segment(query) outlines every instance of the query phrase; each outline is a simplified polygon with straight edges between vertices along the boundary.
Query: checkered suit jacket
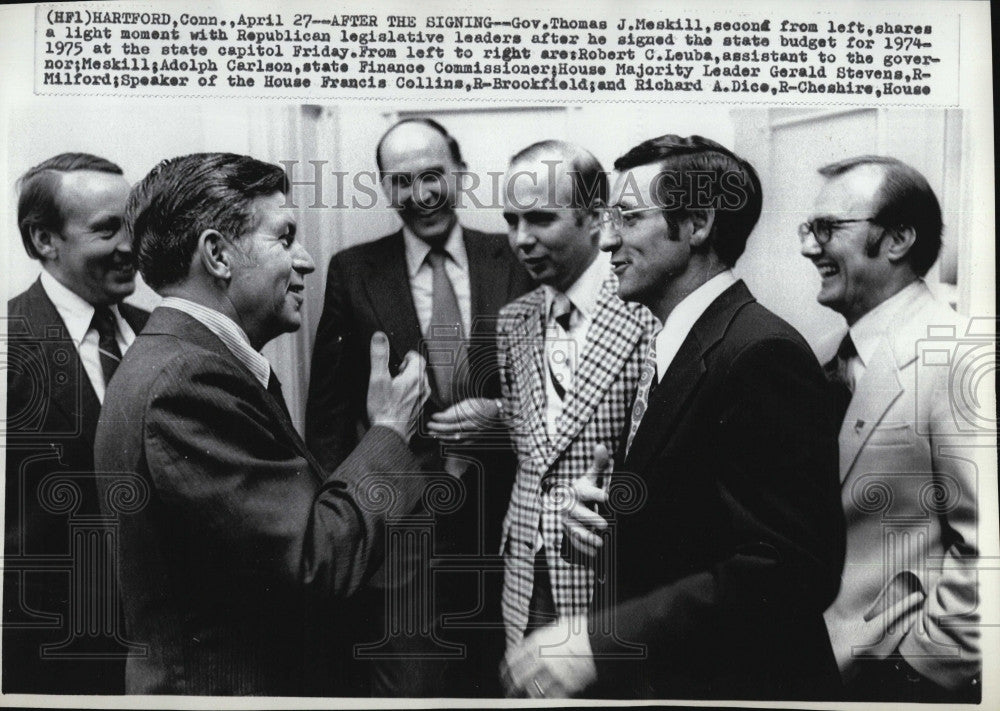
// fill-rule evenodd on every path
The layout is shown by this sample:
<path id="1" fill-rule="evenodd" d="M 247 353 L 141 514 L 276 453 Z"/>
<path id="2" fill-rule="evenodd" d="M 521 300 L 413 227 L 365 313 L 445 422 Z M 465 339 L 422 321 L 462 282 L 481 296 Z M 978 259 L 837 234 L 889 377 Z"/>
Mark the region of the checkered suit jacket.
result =
<path id="1" fill-rule="evenodd" d="M 597 306 L 554 436 L 550 439 L 545 426 L 546 367 L 544 362 L 545 292 L 541 286 L 502 308 L 498 325 L 498 357 L 504 406 L 518 458 L 518 471 L 503 528 L 502 551 L 505 567 L 502 607 L 508 647 L 518 644 L 524 635 L 533 583 L 534 545 L 541 526 L 556 607 L 561 616 L 587 613 L 593 590 L 593 571 L 588 567 L 572 564 L 560 556 L 562 534 L 561 515 L 567 485 L 587 472 L 595 445 L 604 444 L 613 457 L 623 427 L 627 424 L 641 366 L 657 321 L 645 307 L 621 301 L 617 295 L 617 278 L 610 272 L 601 289 Z"/>

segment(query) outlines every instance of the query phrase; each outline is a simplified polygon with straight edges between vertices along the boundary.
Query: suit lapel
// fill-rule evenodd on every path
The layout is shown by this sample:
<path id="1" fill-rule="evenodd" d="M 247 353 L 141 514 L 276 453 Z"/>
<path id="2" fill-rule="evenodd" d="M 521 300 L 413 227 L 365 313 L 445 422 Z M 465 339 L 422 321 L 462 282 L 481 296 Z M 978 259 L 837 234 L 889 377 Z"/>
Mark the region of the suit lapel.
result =
<path id="1" fill-rule="evenodd" d="M 603 284 L 595 315 L 588 331 L 586 345 L 576 368 L 571 389 L 567 393 L 562 412 L 557 425 L 557 432 L 543 467 L 548 469 L 554 460 L 565 450 L 592 416 L 623 367 L 624 362 L 634 350 L 643 333 L 643 327 L 626 305 L 616 295 L 617 281 L 612 274 Z"/>
<path id="2" fill-rule="evenodd" d="M 42 287 L 40 279 L 36 281 L 29 290 L 29 325 L 33 338 L 38 339 L 46 364 L 55 371 L 48 379 L 49 402 L 59 409 L 72 422 L 79 422 L 81 433 L 88 441 L 93 442 L 100 411 L 100 402 L 80 359 L 77 347 L 73 342 L 61 317 Z"/>
<path id="3" fill-rule="evenodd" d="M 481 322 L 476 317 L 485 314 L 496 314 L 506 302 L 509 289 L 510 271 L 510 261 L 504 258 L 503 250 L 508 249 L 503 245 L 492 244 L 483 233 L 463 228 L 463 238 L 466 249 L 468 264 L 471 296 L 472 332 L 492 335 L 495 331 L 495 323 Z"/>
<path id="4" fill-rule="evenodd" d="M 366 262 L 367 272 L 363 278 L 372 308 L 388 337 L 396 358 L 401 360 L 407 351 L 417 348 L 422 336 L 410 288 L 402 232 L 400 231 L 378 249 L 371 252 Z"/>
<path id="5" fill-rule="evenodd" d="M 323 476 L 323 468 L 308 450 L 292 424 L 285 410 L 273 395 L 267 391 L 246 367 L 213 332 L 196 319 L 185 313 L 173 308 L 157 308 L 151 313 L 142 337 L 155 337 L 159 335 L 171 335 L 198 346 L 233 365 L 245 373 L 247 378 L 263 392 L 262 400 L 271 418 L 279 423 L 287 441 L 295 451 L 309 463 L 313 476 L 320 480 Z"/>
<path id="6" fill-rule="evenodd" d="M 697 320 L 653 393 L 624 464 L 626 470 L 641 472 L 651 457 L 662 450 L 662 443 L 673 434 L 681 417 L 689 411 L 689 405 L 707 371 L 705 357 L 723 337 L 727 328 L 741 308 L 755 300 L 741 279 L 720 295 Z"/>
<path id="7" fill-rule="evenodd" d="M 508 368 L 521 375 L 515 379 L 519 390 L 518 399 L 524 412 L 518 414 L 527 425 L 534 451 L 547 451 L 549 444 L 545 423 L 544 393 L 546 387 L 544 357 L 544 331 L 541 317 L 545 302 L 543 290 L 539 288 L 525 297 L 522 303 L 521 322 L 513 332 L 510 347 Z"/>
<path id="8" fill-rule="evenodd" d="M 845 481 L 861 450 L 875 428 L 887 411 L 903 392 L 896 363 L 888 342 L 883 340 L 862 377 L 855 387 L 855 395 L 848 406 L 839 436 L 841 482 Z"/>

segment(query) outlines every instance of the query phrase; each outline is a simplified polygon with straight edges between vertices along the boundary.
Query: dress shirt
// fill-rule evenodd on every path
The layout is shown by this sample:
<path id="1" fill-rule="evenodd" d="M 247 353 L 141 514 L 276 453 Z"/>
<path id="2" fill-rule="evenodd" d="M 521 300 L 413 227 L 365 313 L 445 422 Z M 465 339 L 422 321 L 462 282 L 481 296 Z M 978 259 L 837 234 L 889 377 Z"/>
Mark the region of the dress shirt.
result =
<path id="1" fill-rule="evenodd" d="M 269 362 L 263 355 L 253 349 L 248 337 L 240 326 L 227 316 L 218 311 L 189 300 L 178 297 L 167 297 L 160 303 L 161 307 L 172 308 L 188 315 L 201 323 L 220 339 L 228 349 L 250 372 L 266 390 L 269 381 L 271 369 Z"/>
<path id="2" fill-rule="evenodd" d="M 104 376 L 99 356 L 99 333 L 91 325 L 95 310 L 94 306 L 62 284 L 46 271 L 42 271 L 40 282 L 46 294 L 55 307 L 66 327 L 70 338 L 77 348 L 80 360 L 91 383 L 99 402 L 103 403 L 105 388 Z M 135 333 L 120 313 L 116 304 L 110 307 L 116 323 L 115 336 L 120 350 L 123 355 L 135 339 Z"/>
<path id="3" fill-rule="evenodd" d="M 846 373 L 852 393 L 875 354 L 883 337 L 895 320 L 895 314 L 923 293 L 923 279 L 918 279 L 878 305 L 859 319 L 849 330 L 850 335 L 858 354 L 848 360 Z"/>
<path id="4" fill-rule="evenodd" d="M 567 354 L 571 373 L 575 373 L 579 360 L 585 349 L 588 330 L 594 316 L 603 283 L 607 278 L 610 270 L 610 255 L 600 251 L 593 261 L 581 275 L 565 292 L 574 308 L 568 331 L 549 317 L 556 290 L 548 285 L 544 286 L 546 296 L 544 317 L 546 346 L 555 341 L 569 342 L 572 346 Z M 551 438 L 556 430 L 556 423 L 562 411 L 564 401 L 556 392 L 550 368 L 546 362 L 545 374 L 546 390 L 546 431 Z M 571 380 L 567 385 L 565 398 L 573 387 Z M 550 355 L 546 347 L 546 359 Z"/>
<path id="5" fill-rule="evenodd" d="M 662 328 L 655 337 L 657 374 L 657 383 L 661 380 L 696 322 L 719 296 L 737 281 L 731 270 L 725 270 L 707 281 L 682 300 L 667 317 Z"/>
<path id="6" fill-rule="evenodd" d="M 430 245 L 413 234 L 409 229 L 404 227 L 403 234 L 407 267 L 413 301 L 422 333 L 426 336 L 432 319 L 433 289 L 433 270 L 426 258 L 430 250 Z M 448 256 L 445 262 L 445 271 L 451 283 L 457 299 L 462 320 L 464 335 L 469 336 L 471 327 L 471 290 L 468 259 L 463 237 L 462 227 L 456 222 L 443 246 Z"/>

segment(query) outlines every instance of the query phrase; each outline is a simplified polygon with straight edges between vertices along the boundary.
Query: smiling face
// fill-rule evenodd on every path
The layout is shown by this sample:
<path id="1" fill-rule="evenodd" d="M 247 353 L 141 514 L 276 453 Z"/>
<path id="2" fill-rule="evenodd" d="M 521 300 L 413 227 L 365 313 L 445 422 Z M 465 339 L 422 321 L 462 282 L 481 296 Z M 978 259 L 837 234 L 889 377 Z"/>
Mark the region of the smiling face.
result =
<path id="1" fill-rule="evenodd" d="M 511 248 L 529 273 L 537 281 L 564 292 L 582 275 L 597 255 L 599 228 L 595 214 L 571 207 L 572 181 L 566 159 L 553 154 L 513 164 L 507 172 L 504 197 L 504 218 L 508 225 L 508 235 Z M 542 159 L 559 164 L 551 167 L 542 163 Z"/>
<path id="2" fill-rule="evenodd" d="M 315 269 L 312 259 L 296 236 L 296 225 L 293 211 L 281 207 L 286 197 L 278 192 L 268 196 L 256 198 L 253 203 L 254 227 L 237 241 L 231 266 L 231 277 L 228 296 L 236 311 L 240 325 L 244 328 L 253 346 L 258 349 L 278 335 L 297 330 L 301 325 L 301 309 L 304 298 L 304 277 Z"/>
<path id="3" fill-rule="evenodd" d="M 116 304 L 135 290 L 135 269 L 131 246 L 123 228 L 123 215 L 130 184 L 120 175 L 96 171 L 71 171 L 62 174 L 57 199 L 63 224 L 59 230 L 48 230 L 43 244 L 35 244 L 44 259 L 44 266 L 58 281 L 93 305 Z"/>
<path id="4" fill-rule="evenodd" d="M 619 281 L 619 295 L 623 300 L 641 303 L 662 319 L 663 304 L 669 301 L 678 277 L 686 271 L 691 258 L 691 222 L 683 219 L 673 229 L 661 210 L 646 210 L 624 216 L 624 224 L 620 230 L 607 223 L 601 233 L 601 249 L 610 253 L 612 265 Z M 622 211 L 656 206 L 658 202 L 652 193 L 660 170 L 659 165 L 651 164 L 636 167 L 618 174 L 611 191 L 610 205 L 619 206 Z"/>
<path id="5" fill-rule="evenodd" d="M 411 121 L 393 128 L 383 141 L 380 150 L 383 190 L 403 222 L 415 236 L 430 243 L 438 243 L 445 239 L 457 220 L 454 208 L 454 201 L 457 193 L 454 172 L 464 167 L 455 163 L 445 138 L 432 127 Z"/>
<path id="6" fill-rule="evenodd" d="M 878 243 L 878 252 L 872 257 L 866 253 L 866 243 L 873 238 L 877 240 L 886 229 L 870 222 L 861 221 L 835 226 L 826 245 L 820 245 L 813 234 L 804 236 L 800 252 L 814 263 L 821 277 L 821 286 L 817 298 L 818 302 L 842 314 L 851 325 L 886 298 L 887 285 L 891 280 L 891 265 L 885 254 L 889 239 L 883 239 Z M 822 218 L 833 220 L 868 220 L 878 212 L 878 192 L 883 180 L 882 170 L 875 166 L 861 166 L 827 180 L 817 197 L 811 219 Z"/>

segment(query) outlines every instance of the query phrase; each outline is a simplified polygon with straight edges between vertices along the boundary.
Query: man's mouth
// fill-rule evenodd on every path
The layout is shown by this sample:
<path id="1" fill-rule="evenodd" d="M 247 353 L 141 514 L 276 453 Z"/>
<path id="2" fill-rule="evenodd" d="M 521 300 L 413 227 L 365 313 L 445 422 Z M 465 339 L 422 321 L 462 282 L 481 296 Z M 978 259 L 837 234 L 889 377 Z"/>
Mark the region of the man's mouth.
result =
<path id="1" fill-rule="evenodd" d="M 838 274 L 840 270 L 835 264 L 823 262 L 815 264 L 820 276 L 824 279 Z"/>
<path id="2" fill-rule="evenodd" d="M 616 275 L 620 275 L 623 271 L 624 272 L 628 265 L 628 261 L 618 261 L 612 260 L 611 264 L 612 268 Z"/>

